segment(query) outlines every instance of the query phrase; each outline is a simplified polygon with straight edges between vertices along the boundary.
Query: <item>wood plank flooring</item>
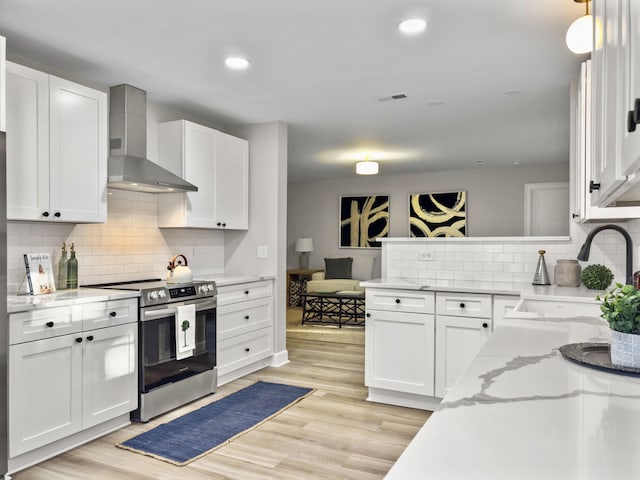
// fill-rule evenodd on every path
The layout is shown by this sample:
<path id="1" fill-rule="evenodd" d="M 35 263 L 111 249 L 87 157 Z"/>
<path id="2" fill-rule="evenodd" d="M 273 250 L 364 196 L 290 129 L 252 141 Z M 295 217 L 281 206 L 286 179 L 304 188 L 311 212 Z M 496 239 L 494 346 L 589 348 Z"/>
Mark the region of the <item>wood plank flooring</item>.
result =
<path id="1" fill-rule="evenodd" d="M 429 416 L 429 412 L 366 402 L 366 389 L 364 385 L 364 346 L 292 339 L 287 339 L 290 363 L 279 368 L 267 368 L 220 387 L 216 393 L 155 419 L 147 424 L 135 424 L 13 475 L 14 480 L 72 480 L 76 479 L 109 480 L 122 479 L 159 480 L 180 479 L 184 480 L 217 479 L 249 480 L 272 479 L 295 480 L 334 479 L 370 480 L 382 478 Z M 225 446 L 185 466 L 181 467 L 115 447 L 115 444 L 258 381 L 262 380 L 316 388 L 313 394 L 276 417 Z"/>

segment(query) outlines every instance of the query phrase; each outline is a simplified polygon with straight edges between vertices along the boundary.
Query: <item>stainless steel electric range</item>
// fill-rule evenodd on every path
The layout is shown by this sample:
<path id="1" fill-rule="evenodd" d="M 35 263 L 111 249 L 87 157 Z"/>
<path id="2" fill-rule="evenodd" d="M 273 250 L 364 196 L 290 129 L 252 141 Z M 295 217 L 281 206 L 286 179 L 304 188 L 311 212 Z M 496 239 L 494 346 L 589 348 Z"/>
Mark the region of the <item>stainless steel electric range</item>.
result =
<path id="1" fill-rule="evenodd" d="M 216 319 L 217 291 L 215 283 L 211 281 L 182 284 L 169 284 L 157 279 L 90 285 L 85 287 L 140 291 L 138 332 L 139 336 L 138 358 L 139 398 L 138 409 L 130 414 L 133 421 L 146 422 L 152 418 L 215 391 L 217 387 L 216 346 Z M 195 305 L 195 347 L 189 357 L 178 359 L 176 335 L 181 336 L 175 323 L 181 306 Z"/>

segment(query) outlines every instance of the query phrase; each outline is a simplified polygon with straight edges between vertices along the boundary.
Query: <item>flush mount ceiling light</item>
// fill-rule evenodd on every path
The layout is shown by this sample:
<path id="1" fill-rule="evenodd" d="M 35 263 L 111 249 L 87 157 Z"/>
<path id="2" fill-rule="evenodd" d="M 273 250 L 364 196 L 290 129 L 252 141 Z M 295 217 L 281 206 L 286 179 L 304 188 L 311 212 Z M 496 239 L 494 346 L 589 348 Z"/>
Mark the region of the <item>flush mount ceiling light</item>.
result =
<path id="1" fill-rule="evenodd" d="M 242 57 L 234 56 L 236 57 L 227 57 L 225 60 L 225 64 L 229 69 L 236 70 L 243 70 L 249 67 L 249 62 L 246 58 Z"/>
<path id="2" fill-rule="evenodd" d="M 582 54 L 591 52 L 593 47 L 593 18 L 589 11 L 589 0 L 573 0 L 577 3 L 585 3 L 586 7 L 586 14 L 575 20 L 570 26 L 566 34 L 566 43 L 568 47 L 573 53 Z"/>
<path id="3" fill-rule="evenodd" d="M 360 175 L 374 175 L 378 173 L 379 169 L 379 165 L 377 162 L 369 160 L 369 157 L 365 157 L 365 160 L 360 162 L 356 163 L 356 173 Z"/>
<path id="4" fill-rule="evenodd" d="M 426 30 L 426 21 L 421 18 L 410 18 L 405 20 L 404 20 L 398 24 L 398 29 L 404 34 L 409 35 L 413 35 L 421 33 Z"/>

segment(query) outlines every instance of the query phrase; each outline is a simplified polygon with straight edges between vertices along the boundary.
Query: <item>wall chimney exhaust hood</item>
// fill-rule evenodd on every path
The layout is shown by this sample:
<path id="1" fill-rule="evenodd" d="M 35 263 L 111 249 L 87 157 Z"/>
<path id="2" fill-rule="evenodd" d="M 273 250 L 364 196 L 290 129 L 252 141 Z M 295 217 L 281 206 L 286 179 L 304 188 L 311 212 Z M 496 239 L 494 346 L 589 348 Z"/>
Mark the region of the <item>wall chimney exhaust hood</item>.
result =
<path id="1" fill-rule="evenodd" d="M 108 187 L 112 188 L 145 192 L 150 193 L 168 193 L 198 191 L 197 187 L 146 158 L 146 92 L 133 86 L 124 84 L 110 88 L 109 134 L 110 144 L 110 155 L 108 159 Z"/>

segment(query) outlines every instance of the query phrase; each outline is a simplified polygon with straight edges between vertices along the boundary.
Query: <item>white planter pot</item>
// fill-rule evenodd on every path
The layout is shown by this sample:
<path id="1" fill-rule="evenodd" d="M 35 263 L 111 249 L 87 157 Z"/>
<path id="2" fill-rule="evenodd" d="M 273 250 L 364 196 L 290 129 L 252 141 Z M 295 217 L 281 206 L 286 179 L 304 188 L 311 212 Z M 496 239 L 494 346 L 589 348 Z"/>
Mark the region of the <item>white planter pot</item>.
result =
<path id="1" fill-rule="evenodd" d="M 619 332 L 614 330 L 610 330 L 610 340 L 611 346 L 610 351 L 612 364 L 627 367 L 640 368 L 640 335 L 624 333 Z"/>

